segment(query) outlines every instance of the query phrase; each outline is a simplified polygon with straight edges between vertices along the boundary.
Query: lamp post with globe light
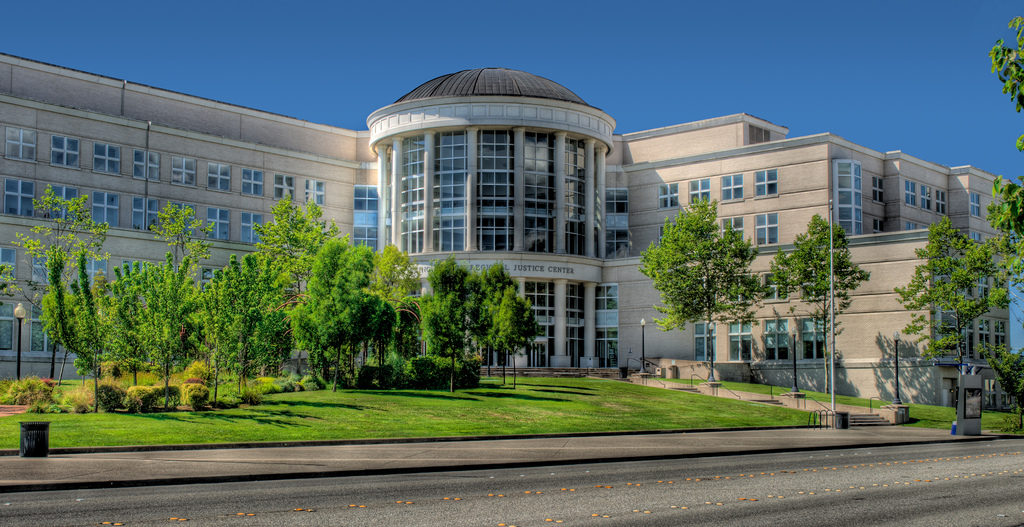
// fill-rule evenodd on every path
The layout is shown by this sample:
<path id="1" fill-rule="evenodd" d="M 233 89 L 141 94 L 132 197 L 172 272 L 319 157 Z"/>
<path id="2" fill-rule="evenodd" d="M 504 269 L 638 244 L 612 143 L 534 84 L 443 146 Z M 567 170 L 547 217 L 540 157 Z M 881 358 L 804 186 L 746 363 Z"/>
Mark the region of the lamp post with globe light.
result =
<path id="1" fill-rule="evenodd" d="M 895 363 L 895 396 L 892 402 L 895 405 L 901 405 L 903 404 L 900 398 L 899 364 L 899 345 L 900 333 L 896 331 L 893 336 L 894 341 Z"/>
<path id="2" fill-rule="evenodd" d="M 643 317 L 640 322 L 642 332 L 641 347 L 641 367 L 640 372 L 641 374 L 646 373 L 645 366 L 645 328 L 646 322 Z"/>
<path id="3" fill-rule="evenodd" d="M 14 316 L 18 321 L 18 328 L 16 370 L 16 376 L 19 381 L 21 378 L 21 366 L 22 344 L 22 327 L 23 321 L 26 315 L 26 310 L 22 303 L 19 302 L 14 310 Z"/>

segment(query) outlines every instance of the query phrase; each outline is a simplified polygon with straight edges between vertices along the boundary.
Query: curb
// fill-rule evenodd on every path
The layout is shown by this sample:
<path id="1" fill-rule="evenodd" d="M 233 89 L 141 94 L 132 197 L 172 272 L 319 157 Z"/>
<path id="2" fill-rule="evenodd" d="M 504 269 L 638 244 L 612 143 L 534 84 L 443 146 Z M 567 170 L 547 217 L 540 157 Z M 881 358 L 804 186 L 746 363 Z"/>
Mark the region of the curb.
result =
<path id="1" fill-rule="evenodd" d="M 662 455 L 602 457 L 576 459 L 486 463 L 473 465 L 447 465 L 370 469 L 357 469 L 313 472 L 298 472 L 204 476 L 187 476 L 175 478 L 42 483 L 0 485 L 0 494 L 7 493 L 137 487 L 290 480 L 297 479 L 316 479 L 340 477 L 392 475 L 438 472 L 463 472 L 492 469 L 529 468 L 554 465 L 567 466 L 600 463 L 634 462 L 729 456 L 821 451 L 879 447 L 906 446 L 949 443 L 989 441 L 1008 438 L 1023 439 L 1019 436 L 990 435 L 958 439 L 953 438 L 906 442 L 884 442 L 865 444 L 828 445 L 796 448 L 791 447 L 771 448 L 741 452 L 708 452 Z M 624 435 L 638 435 L 646 432 L 638 432 Z"/>

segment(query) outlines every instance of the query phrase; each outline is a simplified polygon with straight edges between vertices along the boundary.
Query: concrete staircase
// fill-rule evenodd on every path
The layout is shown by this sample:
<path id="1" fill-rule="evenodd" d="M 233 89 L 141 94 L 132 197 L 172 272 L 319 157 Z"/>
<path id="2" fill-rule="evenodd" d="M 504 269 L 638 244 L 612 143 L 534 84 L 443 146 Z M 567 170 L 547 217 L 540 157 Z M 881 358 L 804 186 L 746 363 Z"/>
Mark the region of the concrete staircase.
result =
<path id="1" fill-rule="evenodd" d="M 854 413 L 850 413 L 850 426 L 893 426 L 890 422 L 876 414 Z"/>

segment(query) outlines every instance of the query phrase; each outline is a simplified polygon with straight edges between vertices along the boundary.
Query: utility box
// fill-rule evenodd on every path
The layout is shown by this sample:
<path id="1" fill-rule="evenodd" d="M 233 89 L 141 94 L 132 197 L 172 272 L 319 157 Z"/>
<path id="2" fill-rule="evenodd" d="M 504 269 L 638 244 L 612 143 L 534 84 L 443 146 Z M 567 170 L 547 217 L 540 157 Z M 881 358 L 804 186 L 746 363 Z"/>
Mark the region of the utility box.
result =
<path id="1" fill-rule="evenodd" d="M 834 425 L 835 429 L 845 430 L 850 428 L 850 413 L 845 411 L 836 411 L 834 417 L 835 422 Z"/>
<path id="2" fill-rule="evenodd" d="M 960 375 L 959 380 L 957 406 L 957 415 L 955 435 L 974 436 L 981 434 L 982 405 L 984 400 L 982 375 Z"/>

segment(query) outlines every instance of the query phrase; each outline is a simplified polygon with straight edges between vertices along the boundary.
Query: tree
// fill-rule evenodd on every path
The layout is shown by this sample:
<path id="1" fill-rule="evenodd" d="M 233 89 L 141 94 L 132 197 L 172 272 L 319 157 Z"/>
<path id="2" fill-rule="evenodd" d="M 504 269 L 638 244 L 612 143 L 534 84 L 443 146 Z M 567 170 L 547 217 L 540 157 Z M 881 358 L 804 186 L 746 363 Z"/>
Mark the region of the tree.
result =
<path id="1" fill-rule="evenodd" d="M 806 309 L 805 314 L 812 319 L 817 329 L 825 328 L 829 315 L 829 305 L 834 297 L 834 314 L 837 318 L 851 303 L 850 293 L 870 278 L 870 273 L 863 270 L 852 261 L 845 232 L 842 228 L 833 228 L 831 242 L 831 276 L 830 271 L 830 257 L 829 222 L 818 215 L 814 215 L 808 225 L 807 231 L 796 236 L 793 251 L 777 253 L 771 264 L 772 279 L 779 289 L 787 294 L 799 292 L 802 304 Z M 829 350 L 826 338 L 824 357 L 835 350 Z M 791 312 L 795 312 L 798 305 L 791 306 Z"/>
<path id="2" fill-rule="evenodd" d="M 108 257 L 102 250 L 108 228 L 107 224 L 93 221 L 86 195 L 67 200 L 57 195 L 49 184 L 40 198 L 33 199 L 33 205 L 36 216 L 43 218 L 42 222 L 32 227 L 28 233 L 15 233 L 16 239 L 12 244 L 22 247 L 29 256 L 46 262 L 51 249 L 60 252 L 63 264 L 59 271 L 59 282 L 54 282 L 47 278 L 39 283 L 33 276 L 25 284 L 24 288 L 10 285 L 11 281 L 7 281 L 7 296 L 19 291 L 34 308 L 43 308 L 43 297 L 54 287 L 64 287 L 72 281 L 76 270 L 74 266 L 67 266 L 67 262 L 76 262 L 78 253 L 84 253 L 89 259 L 103 260 Z M 54 377 L 57 339 L 51 336 L 51 352 L 50 377 Z M 50 267 L 44 264 L 48 278 Z M 65 347 L 65 363 L 69 351 Z M 62 366 L 60 378 L 64 372 Z"/>
<path id="3" fill-rule="evenodd" d="M 66 268 L 66 257 L 63 251 L 52 245 L 47 252 L 46 266 L 49 284 L 51 283 L 42 299 L 42 319 L 45 330 L 55 342 L 64 347 L 65 352 L 64 361 L 66 362 L 68 352 L 77 353 L 80 349 L 79 334 L 76 329 L 74 311 L 66 284 L 61 277 Z M 63 373 L 62 366 L 61 377 Z"/>
<path id="4" fill-rule="evenodd" d="M 150 346 L 148 341 L 149 335 L 141 331 L 141 315 L 144 308 L 140 295 L 140 278 L 142 271 L 138 262 L 131 264 L 126 263 L 121 267 L 114 269 L 116 279 L 110 285 L 110 305 L 112 312 L 109 328 L 108 341 L 110 357 L 132 373 L 133 385 L 137 385 L 137 374 L 146 364 L 146 351 Z"/>
<path id="5" fill-rule="evenodd" d="M 397 308 L 408 296 L 410 292 L 418 289 L 420 284 L 419 271 L 416 264 L 409 258 L 408 254 L 402 251 L 393 245 L 388 245 L 380 252 L 374 254 L 374 268 L 371 280 L 370 290 L 388 301 L 392 306 Z"/>
<path id="6" fill-rule="evenodd" d="M 469 318 L 473 313 L 471 307 L 474 293 L 474 282 L 471 278 L 471 272 L 465 267 L 458 264 L 452 256 L 445 260 L 435 264 L 427 277 L 434 292 L 425 302 L 423 317 L 423 328 L 427 339 L 429 352 L 442 357 L 451 359 L 450 378 L 450 391 L 454 392 L 454 381 L 457 360 L 463 357 L 470 340 L 470 333 L 473 323 Z"/>
<path id="7" fill-rule="evenodd" d="M 1016 48 L 1006 46 L 1003 39 L 999 39 L 989 53 L 993 71 L 1003 85 L 1002 92 L 1010 96 L 1018 113 L 1024 109 L 1024 17 L 1013 17 L 1007 26 L 1016 31 Z M 994 186 L 994 194 L 998 198 L 991 208 L 989 218 L 994 227 L 1008 233 L 1012 233 L 1019 237 L 1024 235 L 1024 187 L 998 177 Z M 1024 133 L 1016 139 L 1017 150 L 1024 151 Z M 1020 264 L 1020 253 L 1012 256 Z"/>
<path id="8" fill-rule="evenodd" d="M 194 264 L 210 257 L 210 251 L 211 243 L 198 235 L 208 236 L 214 225 L 210 223 L 205 224 L 197 218 L 193 206 L 168 203 L 163 209 L 158 212 L 158 220 L 156 224 L 149 227 L 157 239 L 164 241 L 172 248 L 173 262 L 176 267 L 186 258 Z"/>
<path id="9" fill-rule="evenodd" d="M 307 202 L 305 210 L 293 204 L 291 196 L 286 196 L 272 208 L 273 222 L 253 227 L 259 236 L 258 250 L 280 264 L 291 276 L 291 292 L 297 294 L 303 292 L 313 272 L 314 261 L 319 251 L 328 240 L 336 238 L 338 234 L 338 229 L 334 222 L 321 220 L 322 210 L 313 201 Z"/>
<path id="10" fill-rule="evenodd" d="M 103 343 L 104 337 L 101 327 L 97 298 L 102 292 L 98 287 L 94 289 L 87 271 L 87 258 L 84 252 L 79 252 L 77 261 L 78 279 L 70 284 L 72 299 L 75 337 L 76 345 L 74 349 L 76 354 L 75 365 L 78 373 L 84 376 L 91 373 L 94 379 L 94 412 L 98 412 L 98 379 L 100 375 L 100 366 L 103 356 Z"/>
<path id="11" fill-rule="evenodd" d="M 1004 284 L 999 281 L 986 294 L 976 290 L 980 280 L 987 281 L 1000 275 L 995 256 L 996 243 L 992 240 L 982 243 L 975 242 L 953 227 L 949 217 L 943 217 L 941 221 L 930 226 L 927 246 L 914 252 L 924 262 L 917 266 L 910 282 L 904 287 L 895 288 L 901 303 L 906 309 L 916 312 L 905 329 L 906 333 L 919 336 L 918 341 L 926 344 L 925 355 L 931 357 L 955 354 L 959 364 L 963 364 L 967 341 L 966 332 L 977 319 L 993 308 L 1006 307 L 1008 303 L 1008 294 Z"/>
<path id="12" fill-rule="evenodd" d="M 987 358 L 989 365 L 993 368 L 997 379 L 1004 393 L 1014 399 L 1015 405 L 1014 409 L 1017 421 L 1014 429 L 1019 430 L 1024 429 L 1024 357 L 1019 353 L 1015 353 L 1009 350 L 1003 345 L 993 346 L 983 345 L 982 354 Z"/>
<path id="13" fill-rule="evenodd" d="M 193 264 L 189 255 L 177 265 L 172 253 L 168 252 L 164 264 L 143 267 L 139 292 L 146 308 L 141 313 L 140 330 L 152 338 L 149 357 L 161 367 L 165 384 L 165 409 L 169 399 L 169 379 L 173 365 L 185 360 L 197 344 L 198 335 L 195 317 L 198 305 L 198 297 L 196 285 L 189 272 Z"/>
<path id="14" fill-rule="evenodd" d="M 687 323 L 704 322 L 709 329 L 714 322 L 749 322 L 753 320 L 753 306 L 763 297 L 758 278 L 750 273 L 749 267 L 758 252 L 738 231 L 728 229 L 722 230 L 717 221 L 717 203 L 699 200 L 680 213 L 675 220 L 666 219 L 661 241 L 648 247 L 642 254 L 640 271 L 653 280 L 653 285 L 660 293 L 663 306 L 654 306 L 665 316 L 657 321 L 663 330 L 682 329 Z M 705 350 L 710 362 L 709 382 L 714 382 L 714 350 Z"/>
<path id="15" fill-rule="evenodd" d="M 506 290 L 510 288 L 517 292 L 517 284 L 505 268 L 503 263 L 497 262 L 481 272 L 470 274 L 470 301 L 467 306 L 471 334 L 477 349 L 481 348 L 494 347 L 493 336 L 499 310 Z"/>
<path id="16" fill-rule="evenodd" d="M 359 328 L 358 324 L 362 316 L 366 297 L 371 295 L 365 291 L 369 284 L 373 261 L 372 252 L 364 246 L 353 247 L 345 240 L 329 239 L 315 256 L 305 295 L 292 312 L 291 321 L 297 343 L 309 352 L 311 364 L 320 365 L 325 377 L 329 365 L 334 365 L 333 391 L 337 390 L 342 359 L 345 352 L 353 352 L 353 342 L 361 336 L 366 328 Z"/>
<path id="17" fill-rule="evenodd" d="M 494 317 L 494 323 L 490 329 L 489 342 L 492 347 L 505 356 L 504 364 L 508 364 L 508 355 L 526 347 L 536 338 L 540 331 L 529 300 L 518 295 L 515 286 L 508 286 L 503 292 Z"/>

